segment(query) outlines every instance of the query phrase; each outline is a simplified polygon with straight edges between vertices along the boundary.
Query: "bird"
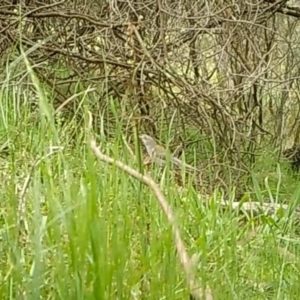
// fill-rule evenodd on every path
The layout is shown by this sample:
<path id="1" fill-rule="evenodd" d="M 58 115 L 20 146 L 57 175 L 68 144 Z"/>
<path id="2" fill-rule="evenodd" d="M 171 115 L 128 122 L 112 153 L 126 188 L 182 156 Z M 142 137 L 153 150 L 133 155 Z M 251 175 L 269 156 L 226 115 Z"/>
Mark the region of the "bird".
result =
<path id="1" fill-rule="evenodd" d="M 162 165 L 166 165 L 167 153 L 166 149 L 162 146 L 156 143 L 156 141 L 150 136 L 146 134 L 142 134 L 139 136 L 145 147 L 150 158 L 154 160 L 157 164 Z M 175 165 L 180 167 L 184 167 L 191 170 L 195 170 L 197 171 L 198 169 L 190 165 L 183 162 L 179 159 L 171 155 L 170 156 L 170 162 Z"/>

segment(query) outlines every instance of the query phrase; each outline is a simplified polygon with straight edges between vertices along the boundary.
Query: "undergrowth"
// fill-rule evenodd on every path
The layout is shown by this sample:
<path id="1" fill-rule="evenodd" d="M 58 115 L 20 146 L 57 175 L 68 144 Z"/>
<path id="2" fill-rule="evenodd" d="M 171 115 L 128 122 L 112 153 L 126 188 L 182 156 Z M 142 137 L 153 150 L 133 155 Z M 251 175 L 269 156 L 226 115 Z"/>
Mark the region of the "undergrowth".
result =
<path id="1" fill-rule="evenodd" d="M 13 93 L 3 87 L 0 98 L 1 171 L 1 210 L 0 299 L 188 299 L 189 295 L 184 274 L 177 257 L 171 230 L 153 195 L 148 188 L 116 168 L 97 160 L 89 148 L 85 126 L 77 127 L 75 117 L 71 123 L 58 123 L 53 116 L 51 108 L 41 90 L 37 91 L 41 106 L 33 113 L 28 102 L 19 100 L 20 93 Z M 235 211 L 221 209 L 220 204 L 223 196 L 216 188 L 214 193 L 202 197 L 188 184 L 184 190 L 179 190 L 172 175 L 152 166 L 149 172 L 161 186 L 174 211 L 189 253 L 198 254 L 200 258 L 195 272 L 202 284 L 210 287 L 215 299 L 298 299 L 299 289 L 299 248 L 294 215 L 299 196 L 298 181 L 287 174 L 285 165 L 270 164 L 265 157 L 253 171 L 253 188 L 248 191 L 261 200 L 266 196 L 275 201 L 281 201 L 291 205 L 291 211 L 283 215 L 281 219 L 268 217 L 242 219 Z M 101 134 L 96 138 L 103 152 L 138 169 L 138 163 L 133 160 L 123 142 L 121 126 L 115 128 L 115 142 Z M 20 202 L 25 203 L 21 221 L 19 225 Z"/>

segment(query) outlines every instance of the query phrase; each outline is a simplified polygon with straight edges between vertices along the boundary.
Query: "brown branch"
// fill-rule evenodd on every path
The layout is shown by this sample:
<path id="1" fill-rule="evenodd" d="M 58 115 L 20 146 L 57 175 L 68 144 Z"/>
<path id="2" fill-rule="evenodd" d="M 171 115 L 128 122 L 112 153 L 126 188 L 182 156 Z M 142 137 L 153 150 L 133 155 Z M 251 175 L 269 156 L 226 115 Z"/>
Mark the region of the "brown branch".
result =
<path id="1" fill-rule="evenodd" d="M 100 149 L 97 145 L 95 140 L 90 133 L 90 146 L 95 155 L 98 159 L 116 167 L 133 177 L 143 183 L 151 189 L 155 196 L 161 208 L 166 216 L 168 221 L 172 228 L 173 233 L 176 247 L 180 262 L 185 272 L 187 278 L 187 282 L 190 290 L 191 296 L 195 299 L 205 299 L 212 300 L 213 298 L 211 293 L 209 289 L 203 290 L 199 287 L 202 285 L 198 282 L 193 273 L 193 258 L 190 258 L 188 254 L 185 246 L 180 234 L 180 231 L 175 219 L 174 213 L 169 205 L 167 200 L 159 187 L 152 178 L 148 175 L 144 175 L 120 161 L 115 160 L 112 158 L 102 153 Z M 89 126 L 88 131 L 91 132 L 92 115 L 89 111 Z"/>

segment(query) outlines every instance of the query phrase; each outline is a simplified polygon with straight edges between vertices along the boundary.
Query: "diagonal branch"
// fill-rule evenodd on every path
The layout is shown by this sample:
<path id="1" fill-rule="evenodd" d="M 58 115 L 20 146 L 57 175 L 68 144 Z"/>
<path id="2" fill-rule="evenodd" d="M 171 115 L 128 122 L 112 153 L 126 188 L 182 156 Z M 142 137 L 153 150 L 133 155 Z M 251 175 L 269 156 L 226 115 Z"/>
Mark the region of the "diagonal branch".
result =
<path id="1" fill-rule="evenodd" d="M 90 135 L 90 139 L 89 143 L 91 148 L 95 155 L 98 159 L 107 163 L 111 165 L 115 164 L 114 165 L 121 170 L 140 181 L 150 188 L 154 194 L 161 208 L 166 216 L 168 221 L 172 228 L 173 233 L 176 247 L 180 262 L 185 272 L 187 278 L 187 282 L 190 290 L 191 295 L 191 299 L 203 299 L 212 300 L 213 298 L 211 293 L 209 289 L 204 290 L 200 288 L 201 285 L 195 277 L 193 270 L 194 270 L 194 259 L 189 257 L 185 246 L 180 234 L 179 226 L 176 223 L 175 216 L 164 195 L 159 187 L 152 178 L 148 175 L 144 175 L 120 161 L 114 159 L 102 153 L 91 133 L 92 115 L 89 111 L 89 124 L 88 128 Z"/>

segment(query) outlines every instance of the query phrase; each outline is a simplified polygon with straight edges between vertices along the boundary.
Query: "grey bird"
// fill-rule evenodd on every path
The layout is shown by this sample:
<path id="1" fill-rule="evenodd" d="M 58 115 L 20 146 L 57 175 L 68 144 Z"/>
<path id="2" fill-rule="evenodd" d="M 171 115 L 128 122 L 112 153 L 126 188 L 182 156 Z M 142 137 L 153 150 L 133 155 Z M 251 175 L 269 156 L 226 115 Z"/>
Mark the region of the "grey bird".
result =
<path id="1" fill-rule="evenodd" d="M 166 163 L 166 157 L 167 153 L 165 149 L 165 148 L 160 145 L 158 145 L 154 139 L 150 136 L 146 134 L 142 134 L 139 136 L 145 147 L 150 158 L 160 165 L 165 165 Z M 196 170 L 198 169 L 190 165 L 184 163 L 179 159 L 171 155 L 170 156 L 170 162 L 180 167 L 184 167 L 191 170 Z"/>

